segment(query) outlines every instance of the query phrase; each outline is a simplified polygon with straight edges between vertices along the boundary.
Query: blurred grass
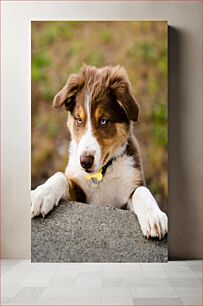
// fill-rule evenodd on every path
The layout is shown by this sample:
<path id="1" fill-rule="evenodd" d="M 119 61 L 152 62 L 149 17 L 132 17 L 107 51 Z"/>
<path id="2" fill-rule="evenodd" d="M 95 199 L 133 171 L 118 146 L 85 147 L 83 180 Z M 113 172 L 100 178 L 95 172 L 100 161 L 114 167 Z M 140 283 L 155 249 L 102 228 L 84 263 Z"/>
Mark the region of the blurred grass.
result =
<path id="1" fill-rule="evenodd" d="M 66 126 L 66 114 L 64 110 L 56 111 L 51 108 L 53 97 L 59 91 L 66 81 L 70 73 L 79 71 L 83 63 L 100 67 L 106 65 L 123 65 L 126 69 L 132 84 L 133 92 L 140 105 L 140 120 L 135 126 L 135 133 L 141 146 L 146 182 L 158 201 L 165 207 L 167 200 L 167 79 L 168 72 L 167 59 L 167 22 L 105 22 L 49 21 L 44 22 L 32 21 L 32 27 L 32 187 L 36 186 L 45 180 L 56 171 L 63 171 L 66 165 L 69 135 Z"/>

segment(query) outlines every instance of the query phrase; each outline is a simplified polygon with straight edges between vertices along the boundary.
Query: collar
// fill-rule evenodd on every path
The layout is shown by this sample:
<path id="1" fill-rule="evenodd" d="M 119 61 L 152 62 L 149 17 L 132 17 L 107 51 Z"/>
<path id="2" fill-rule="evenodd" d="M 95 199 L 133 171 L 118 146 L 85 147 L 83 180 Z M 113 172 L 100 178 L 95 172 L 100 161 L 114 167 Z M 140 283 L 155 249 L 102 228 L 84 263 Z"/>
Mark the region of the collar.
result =
<path id="1" fill-rule="evenodd" d="M 108 167 L 112 164 L 113 160 L 117 158 L 112 158 L 111 160 L 107 162 L 108 163 L 104 165 L 97 173 L 92 174 L 88 174 L 84 177 L 88 180 L 92 180 L 95 183 L 100 183 L 103 179 L 104 176 L 106 172 Z"/>
<path id="2" fill-rule="evenodd" d="M 117 156 L 116 158 L 112 158 L 111 160 L 106 163 L 108 164 L 106 164 L 102 167 L 102 171 L 101 172 L 103 176 L 104 176 L 106 172 L 108 167 L 111 166 L 113 161 L 117 159 Z"/>

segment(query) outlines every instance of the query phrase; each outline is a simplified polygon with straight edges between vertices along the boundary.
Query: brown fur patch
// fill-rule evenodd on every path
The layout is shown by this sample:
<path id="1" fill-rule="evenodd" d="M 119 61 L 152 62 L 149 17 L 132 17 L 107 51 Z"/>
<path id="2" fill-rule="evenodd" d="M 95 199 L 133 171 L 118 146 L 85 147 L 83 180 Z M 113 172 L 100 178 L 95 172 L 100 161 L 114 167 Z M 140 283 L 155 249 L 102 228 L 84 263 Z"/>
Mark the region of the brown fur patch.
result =
<path id="1" fill-rule="evenodd" d="M 141 156 L 137 140 L 136 139 L 133 135 L 131 135 L 128 140 L 128 144 L 126 150 L 127 155 L 132 156 L 134 160 L 135 175 L 134 182 L 136 188 L 140 186 L 144 186 L 145 184 L 144 174 L 143 172 L 142 165 Z M 134 191 L 133 191 L 132 195 L 130 197 L 133 195 Z"/>
<path id="2" fill-rule="evenodd" d="M 101 146 L 103 159 L 103 164 L 107 163 L 106 162 L 105 158 L 106 156 L 110 156 L 112 157 L 115 151 L 120 147 L 125 144 L 127 136 L 128 136 L 128 127 L 121 123 L 115 123 L 115 124 L 110 133 L 109 137 L 106 137 L 106 135 L 95 135 L 99 142 Z"/>
<path id="3" fill-rule="evenodd" d="M 68 126 L 70 130 L 72 138 L 74 138 L 75 139 L 78 144 L 81 138 L 84 134 L 86 130 L 86 123 L 87 117 L 85 107 L 85 97 L 83 92 L 79 92 L 75 100 L 75 105 L 71 112 L 71 113 L 68 118 Z M 80 126 L 77 122 L 77 119 L 81 119 L 82 122 Z"/>
<path id="4" fill-rule="evenodd" d="M 72 111 L 74 107 L 75 101 L 77 96 L 82 90 L 87 93 L 92 93 L 92 99 L 96 100 L 100 103 L 108 93 L 123 109 L 130 120 L 137 121 L 139 109 L 136 101 L 132 94 L 131 90 L 131 86 L 126 72 L 124 68 L 120 66 L 116 66 L 114 67 L 108 66 L 98 69 L 94 67 L 84 65 L 81 70 L 79 74 L 71 74 L 65 86 L 61 90 L 55 97 L 53 103 L 53 107 L 59 108 L 65 104 L 67 109 L 68 110 Z"/>
<path id="5" fill-rule="evenodd" d="M 80 186 L 74 178 L 74 180 L 72 179 L 68 179 L 69 187 L 69 200 L 72 201 L 76 201 L 84 203 L 86 203 L 86 195 Z"/>

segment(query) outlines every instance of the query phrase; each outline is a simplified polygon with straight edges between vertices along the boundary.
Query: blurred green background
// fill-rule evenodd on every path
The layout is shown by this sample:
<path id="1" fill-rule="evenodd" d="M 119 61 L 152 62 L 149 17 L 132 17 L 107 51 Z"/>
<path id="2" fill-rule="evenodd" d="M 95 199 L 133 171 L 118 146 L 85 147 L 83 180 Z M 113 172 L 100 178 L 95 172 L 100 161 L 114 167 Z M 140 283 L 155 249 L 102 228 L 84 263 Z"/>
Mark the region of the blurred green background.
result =
<path id="1" fill-rule="evenodd" d="M 139 141 L 141 148 L 146 182 L 162 208 L 166 211 L 167 197 L 167 80 L 168 75 L 167 54 L 168 49 L 167 42 L 167 23 L 154 21 L 150 22 L 102 21 L 56 21 L 52 22 L 46 21 L 33 21 L 32 26 L 32 188 L 36 187 L 57 171 L 64 171 L 67 161 L 69 134 L 66 127 L 66 120 L 67 114 L 65 110 L 54 110 L 51 106 L 54 96 L 66 82 L 70 73 L 79 72 L 83 63 L 100 67 L 107 65 L 121 65 L 125 67 L 132 85 L 134 95 L 138 101 L 140 106 L 139 122 L 135 124 L 135 134 Z"/>

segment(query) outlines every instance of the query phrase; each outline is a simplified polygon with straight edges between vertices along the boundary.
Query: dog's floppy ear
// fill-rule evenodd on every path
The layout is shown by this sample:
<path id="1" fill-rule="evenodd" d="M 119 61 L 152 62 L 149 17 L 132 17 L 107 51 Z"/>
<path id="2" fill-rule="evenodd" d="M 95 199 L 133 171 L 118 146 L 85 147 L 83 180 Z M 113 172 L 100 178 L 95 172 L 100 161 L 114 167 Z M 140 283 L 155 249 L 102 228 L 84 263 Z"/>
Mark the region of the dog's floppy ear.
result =
<path id="1" fill-rule="evenodd" d="M 76 74 L 71 74 L 69 77 L 67 82 L 65 86 L 58 92 L 54 98 L 52 106 L 56 108 L 61 108 L 64 104 L 65 106 L 68 111 L 72 109 L 74 105 L 75 101 L 75 96 L 77 92 L 81 87 L 81 79 L 80 75 Z"/>
<path id="2" fill-rule="evenodd" d="M 112 93 L 121 107 L 123 108 L 127 115 L 129 119 L 133 121 L 137 121 L 138 119 L 139 108 L 137 102 L 133 96 L 131 92 L 131 88 L 129 80 L 126 72 L 124 68 L 120 66 L 116 66 L 111 69 L 110 78 L 109 80 L 110 84 L 110 89 Z"/>

